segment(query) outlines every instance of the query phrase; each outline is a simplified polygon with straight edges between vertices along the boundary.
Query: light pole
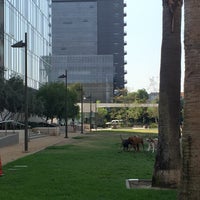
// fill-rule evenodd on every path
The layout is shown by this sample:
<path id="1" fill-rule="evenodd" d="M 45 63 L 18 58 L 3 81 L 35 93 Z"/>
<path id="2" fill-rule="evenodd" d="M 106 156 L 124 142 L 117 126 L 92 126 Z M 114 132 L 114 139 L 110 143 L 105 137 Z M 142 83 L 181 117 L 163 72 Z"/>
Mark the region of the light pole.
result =
<path id="1" fill-rule="evenodd" d="M 81 84 L 77 91 L 81 92 L 80 93 L 81 109 L 81 128 L 80 133 L 83 134 L 83 119 L 84 121 L 83 114 L 83 97 L 84 99 L 83 94 L 83 87 Z"/>
<path id="2" fill-rule="evenodd" d="M 81 86 L 81 134 L 83 134 L 83 86 Z"/>
<path id="3" fill-rule="evenodd" d="M 24 134 L 25 132 L 24 143 L 24 151 L 27 152 L 28 152 L 28 105 L 27 88 L 27 33 L 25 33 L 25 42 L 22 41 L 22 40 L 12 45 L 11 46 L 11 47 L 16 48 L 23 48 L 24 46 L 25 50 L 25 89 L 24 93 L 25 97 L 24 96 L 25 102 L 24 108 L 25 118 L 24 122 L 25 124 L 25 130 Z"/>
<path id="4" fill-rule="evenodd" d="M 92 119 L 92 98 L 91 94 L 85 98 L 90 100 L 89 103 L 89 109 L 90 107 L 89 112 L 89 122 L 90 126 L 89 124 L 90 130 L 91 133 Z"/>
<path id="5" fill-rule="evenodd" d="M 65 84 L 66 88 L 65 95 L 65 138 L 68 138 L 68 117 L 67 110 L 68 112 L 67 108 L 68 110 L 67 99 L 67 95 L 68 97 L 67 90 L 67 70 L 65 70 L 65 74 L 60 75 L 58 78 L 65 78 Z"/>
<path id="6" fill-rule="evenodd" d="M 92 123 L 92 97 L 90 93 L 90 131 L 91 133 Z"/>
<path id="7" fill-rule="evenodd" d="M 97 130 L 97 100 L 95 100 L 95 130 Z"/>

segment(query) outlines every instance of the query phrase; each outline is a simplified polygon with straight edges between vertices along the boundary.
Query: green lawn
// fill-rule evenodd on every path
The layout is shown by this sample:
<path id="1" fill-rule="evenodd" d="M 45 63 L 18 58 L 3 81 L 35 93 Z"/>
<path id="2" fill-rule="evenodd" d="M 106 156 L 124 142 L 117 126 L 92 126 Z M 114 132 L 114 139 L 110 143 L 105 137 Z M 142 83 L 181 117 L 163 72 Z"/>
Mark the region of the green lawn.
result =
<path id="1" fill-rule="evenodd" d="M 176 190 L 164 190 L 142 189 L 126 189 L 125 182 L 126 178 L 138 178 L 151 179 L 155 155 L 149 152 L 119 152 L 120 141 L 119 132 L 111 132 L 105 133 L 99 132 L 94 134 L 90 134 L 74 138 L 73 142 L 64 146 L 53 146 L 35 154 L 15 161 L 4 166 L 3 170 L 5 175 L 0 178 L 0 198 L 4 200 L 59 200 L 63 199 L 72 200 L 130 200 L 134 199 L 141 200 L 176 200 Z M 133 133 L 124 132 L 122 137 L 127 137 Z"/>

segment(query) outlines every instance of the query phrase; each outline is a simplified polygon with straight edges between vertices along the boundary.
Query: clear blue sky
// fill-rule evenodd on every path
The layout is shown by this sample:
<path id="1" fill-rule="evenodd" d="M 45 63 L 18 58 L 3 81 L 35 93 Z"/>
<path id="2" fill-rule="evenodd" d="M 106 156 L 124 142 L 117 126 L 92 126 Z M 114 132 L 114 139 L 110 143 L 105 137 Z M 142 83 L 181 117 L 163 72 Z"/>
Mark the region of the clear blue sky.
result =
<path id="1" fill-rule="evenodd" d="M 159 82 L 160 60 L 161 43 L 162 35 L 162 0 L 152 0 L 154 1 L 146 0 L 126 0 L 127 6 L 125 9 L 127 16 L 124 20 L 128 23 L 125 29 L 127 31 L 127 35 L 124 39 L 128 42 L 126 47 L 127 55 L 124 60 L 127 60 L 127 64 L 125 68 L 128 72 L 125 78 L 127 82 L 126 88 L 127 87 L 129 91 L 136 91 L 139 89 L 146 89 L 147 91 L 151 91 L 159 88 Z M 150 84 L 150 80 L 153 76 L 154 84 Z"/>

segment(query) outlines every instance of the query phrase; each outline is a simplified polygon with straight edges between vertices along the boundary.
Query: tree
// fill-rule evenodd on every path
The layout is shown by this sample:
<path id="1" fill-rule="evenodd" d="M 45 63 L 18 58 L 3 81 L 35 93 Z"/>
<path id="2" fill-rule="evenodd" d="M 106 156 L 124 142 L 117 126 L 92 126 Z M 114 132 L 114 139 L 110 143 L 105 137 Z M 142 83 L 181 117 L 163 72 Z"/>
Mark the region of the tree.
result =
<path id="1" fill-rule="evenodd" d="M 154 123 L 158 123 L 158 108 L 156 107 L 148 107 L 147 110 L 148 115 L 149 119 L 154 119 Z"/>
<path id="2" fill-rule="evenodd" d="M 117 103 L 124 103 L 126 99 L 128 91 L 126 88 L 122 88 L 124 89 L 118 89 L 114 91 L 114 102 Z"/>
<path id="3" fill-rule="evenodd" d="M 9 79 L 10 80 L 5 80 L 1 79 L 0 82 L 0 102 L 1 102 L 0 106 L 1 118 L 2 120 L 9 119 L 13 119 L 18 120 L 22 113 L 24 113 L 24 102 L 25 98 L 24 93 L 24 88 L 23 79 L 19 76 L 14 76 Z M 36 90 L 32 89 L 33 88 L 28 88 L 28 112 L 29 116 L 32 114 L 38 114 L 42 112 L 43 111 L 42 106 L 42 102 L 37 100 L 36 97 Z"/>
<path id="4" fill-rule="evenodd" d="M 4 111 L 5 105 L 5 87 L 4 80 L 0 75 L 0 112 Z"/>
<path id="5" fill-rule="evenodd" d="M 131 92 L 127 93 L 127 96 L 125 98 L 125 103 L 131 103 L 135 102 L 136 96 L 136 92 Z"/>
<path id="6" fill-rule="evenodd" d="M 75 104 L 79 101 L 77 100 L 79 100 L 77 92 L 77 88 L 72 85 L 73 86 L 69 87 L 68 96 L 69 97 L 68 100 L 68 104 L 67 104 L 69 112 L 68 110 L 68 117 L 73 118 L 79 114 L 79 106 Z"/>
<path id="7" fill-rule="evenodd" d="M 149 96 L 146 90 L 144 89 L 140 89 L 136 91 L 138 92 L 132 92 L 128 93 L 127 89 L 121 89 L 123 90 L 118 90 L 118 93 L 115 93 L 115 103 L 131 103 L 135 102 L 140 103 L 144 103 L 148 100 Z"/>
<path id="8" fill-rule="evenodd" d="M 102 126 L 103 127 L 105 125 L 106 121 L 105 116 L 106 116 L 108 112 L 106 108 L 98 108 L 97 114 L 96 118 L 97 126 Z"/>
<path id="9" fill-rule="evenodd" d="M 18 114 L 18 116 L 22 113 L 24 112 L 24 90 L 23 79 L 19 76 L 14 76 L 5 82 L 4 87 L 4 109 L 8 112 L 4 112 L 4 120 L 9 118 L 13 118 L 13 116 L 17 117 L 16 114 Z"/>
<path id="10" fill-rule="evenodd" d="M 144 103 L 148 100 L 149 96 L 146 90 L 145 89 L 141 89 L 137 91 L 136 95 L 136 99 L 135 99 L 137 103 Z"/>
<path id="11" fill-rule="evenodd" d="M 133 120 L 137 126 L 138 123 L 139 124 L 143 124 L 143 118 L 146 108 L 140 107 L 133 107 L 135 108 L 130 108 L 127 110 L 128 118 Z"/>
<path id="12" fill-rule="evenodd" d="M 32 115 L 43 116 L 44 110 L 44 101 L 43 103 L 42 98 L 37 97 L 37 90 L 36 90 L 32 88 L 28 88 L 28 112 L 29 116 Z"/>
<path id="13" fill-rule="evenodd" d="M 64 107 L 64 93 L 65 87 L 63 83 L 49 83 L 51 84 L 46 84 L 40 87 L 37 94 L 37 98 L 40 98 L 42 101 L 44 105 L 44 111 L 43 115 L 46 116 L 47 120 L 49 119 L 53 120 L 54 117 L 57 117 Z"/>
<path id="14" fill-rule="evenodd" d="M 126 114 L 127 108 L 110 108 L 110 112 L 109 112 L 111 120 L 112 119 L 114 119 L 123 120 L 121 119 L 125 120 L 126 118 Z"/>
<path id="15" fill-rule="evenodd" d="M 65 117 L 65 102 L 66 92 L 67 94 L 67 113 L 68 117 L 74 118 L 79 113 L 79 109 L 77 105 L 76 106 L 77 100 L 77 92 L 72 89 L 68 88 L 63 84 L 65 83 L 50 83 L 43 85 L 38 91 L 37 95 L 37 99 L 38 99 L 43 102 L 44 110 L 43 114 L 47 119 L 51 119 L 52 121 L 56 116 L 56 118 L 61 119 Z"/>
<path id="16" fill-rule="evenodd" d="M 195 0 L 185 0 L 185 39 L 185 67 L 184 104 L 184 114 L 183 133 L 182 137 L 183 157 L 182 164 L 181 181 L 179 193 L 179 200 L 195 200 L 199 199 L 200 191 L 200 169 L 199 165 L 200 161 L 200 135 L 199 133 L 200 129 L 200 125 L 199 121 L 200 117 L 200 106 L 199 102 L 200 98 L 200 38 L 200 26 L 199 28 L 200 20 L 200 2 Z"/>
<path id="17" fill-rule="evenodd" d="M 182 0 L 163 0 L 163 32 L 162 41 L 161 56 L 160 79 L 159 106 L 159 124 L 158 147 L 152 180 L 152 186 L 169 187 L 174 188 L 179 184 L 180 178 L 180 150 L 179 146 L 180 126 L 180 86 L 181 64 L 181 41 L 180 37 L 181 33 L 181 14 Z"/>

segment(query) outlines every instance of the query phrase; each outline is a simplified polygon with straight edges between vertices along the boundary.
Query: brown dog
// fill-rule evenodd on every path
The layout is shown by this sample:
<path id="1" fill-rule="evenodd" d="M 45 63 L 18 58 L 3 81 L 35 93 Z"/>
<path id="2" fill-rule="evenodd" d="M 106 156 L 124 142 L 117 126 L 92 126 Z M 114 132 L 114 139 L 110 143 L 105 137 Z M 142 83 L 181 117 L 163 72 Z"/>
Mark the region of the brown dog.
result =
<path id="1" fill-rule="evenodd" d="M 133 137 L 129 137 L 128 139 L 130 142 L 133 148 L 137 151 L 139 151 L 139 145 L 140 143 L 143 147 L 143 151 L 144 149 L 144 145 L 143 138 L 142 138 L 138 136 L 131 136 Z"/>

